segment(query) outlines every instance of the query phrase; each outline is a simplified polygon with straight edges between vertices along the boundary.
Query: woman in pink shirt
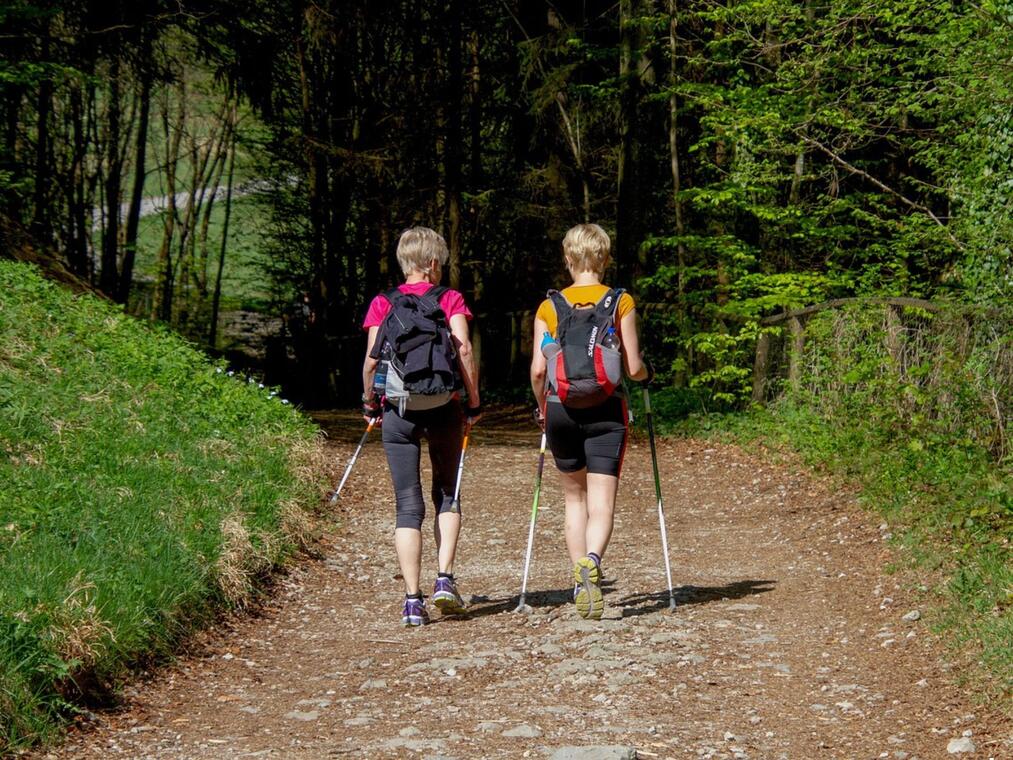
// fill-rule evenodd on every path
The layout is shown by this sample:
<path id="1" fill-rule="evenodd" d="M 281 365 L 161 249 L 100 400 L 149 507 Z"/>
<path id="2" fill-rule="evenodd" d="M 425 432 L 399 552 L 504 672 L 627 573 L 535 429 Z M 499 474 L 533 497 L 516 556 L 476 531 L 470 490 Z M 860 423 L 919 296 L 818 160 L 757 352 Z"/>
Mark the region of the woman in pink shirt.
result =
<path id="1" fill-rule="evenodd" d="M 407 280 L 394 291 L 374 297 L 362 325 L 368 334 L 363 370 L 363 414 L 368 421 L 382 416 L 383 445 L 388 460 L 396 501 L 395 547 L 406 590 L 401 623 L 409 627 L 430 622 L 420 587 L 422 547 L 421 526 L 426 511 L 419 470 L 422 438 L 426 438 L 433 472 L 432 496 L 436 517 L 434 528 L 437 549 L 438 571 L 431 600 L 445 614 L 462 613 L 466 606 L 456 587 L 453 569 L 461 523 L 460 506 L 453 498 L 465 426 L 475 425 L 481 415 L 478 376 L 470 341 L 468 321 L 473 317 L 460 292 L 439 286 L 443 267 L 450 256 L 444 238 L 430 228 L 416 227 L 404 231 L 398 243 L 397 258 Z M 393 396 L 389 379 L 382 397 L 374 386 L 377 368 L 393 337 L 387 334 L 397 329 L 387 317 L 403 296 L 412 296 L 419 305 L 433 304 L 435 324 L 446 324 L 446 339 L 453 343 L 443 355 L 451 358 L 467 396 L 467 409 L 463 408 L 459 393 L 453 390 L 424 395 Z M 438 345 L 431 350 L 431 358 L 440 353 Z M 438 329 L 435 344 L 443 337 Z"/>

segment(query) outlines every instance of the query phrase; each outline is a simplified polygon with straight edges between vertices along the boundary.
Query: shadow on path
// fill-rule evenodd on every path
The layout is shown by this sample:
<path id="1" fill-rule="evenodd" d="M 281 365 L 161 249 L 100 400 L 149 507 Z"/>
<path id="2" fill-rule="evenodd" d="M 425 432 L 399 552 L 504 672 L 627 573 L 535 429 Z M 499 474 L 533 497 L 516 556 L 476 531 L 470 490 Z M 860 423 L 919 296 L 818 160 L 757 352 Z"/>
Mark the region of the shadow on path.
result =
<path id="1" fill-rule="evenodd" d="M 676 601 L 679 606 L 698 605 L 726 599 L 739 599 L 772 591 L 777 583 L 773 580 L 748 579 L 719 586 L 684 586 L 675 590 Z M 669 602 L 669 595 L 667 591 L 631 595 L 612 601 L 611 606 L 622 607 L 622 618 L 638 616 L 667 610 Z M 515 611 L 520 599 L 519 594 L 508 597 L 491 598 L 483 596 L 474 597 L 468 613 L 464 615 L 434 618 L 433 623 L 448 619 L 476 619 L 490 615 Z M 526 604 L 533 608 L 548 607 L 562 607 L 573 603 L 572 588 L 531 592 L 525 596 Z M 602 584 L 604 592 L 607 596 L 614 581 L 606 579 Z"/>
<path id="2" fill-rule="evenodd" d="M 777 583 L 773 580 L 759 580 L 751 579 L 733 582 L 722 586 L 683 586 L 675 590 L 676 603 L 680 606 L 697 605 L 725 599 L 738 599 L 772 591 Z M 618 600 L 618 604 L 623 606 L 623 617 L 631 617 L 655 612 L 667 608 L 669 603 L 668 590 L 628 596 Z"/>

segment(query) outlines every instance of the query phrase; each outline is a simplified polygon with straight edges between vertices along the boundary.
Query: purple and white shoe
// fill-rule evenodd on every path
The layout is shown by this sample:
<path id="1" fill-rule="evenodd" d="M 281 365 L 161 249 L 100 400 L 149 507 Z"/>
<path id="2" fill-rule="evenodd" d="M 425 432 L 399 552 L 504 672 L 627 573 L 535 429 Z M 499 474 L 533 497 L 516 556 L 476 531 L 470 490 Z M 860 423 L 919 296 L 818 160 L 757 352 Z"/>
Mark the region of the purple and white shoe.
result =
<path id="1" fill-rule="evenodd" d="M 404 604 L 402 615 L 402 625 L 407 627 L 427 625 L 430 622 L 429 615 L 423 598 L 406 598 Z"/>
<path id="2" fill-rule="evenodd" d="M 431 599 L 434 605 L 445 615 L 453 615 L 464 614 L 467 610 L 467 606 L 457 589 L 453 578 L 437 577 Z"/>

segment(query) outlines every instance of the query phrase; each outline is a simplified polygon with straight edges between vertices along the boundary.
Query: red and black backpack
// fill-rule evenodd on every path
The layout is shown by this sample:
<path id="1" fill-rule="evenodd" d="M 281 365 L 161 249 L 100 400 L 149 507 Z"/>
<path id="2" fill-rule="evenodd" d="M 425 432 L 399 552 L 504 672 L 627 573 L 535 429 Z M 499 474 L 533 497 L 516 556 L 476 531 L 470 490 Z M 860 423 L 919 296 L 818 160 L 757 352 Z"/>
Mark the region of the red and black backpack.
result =
<path id="1" fill-rule="evenodd" d="M 613 395 L 622 382 L 622 356 L 616 329 L 616 314 L 624 289 L 609 289 L 595 305 L 572 304 L 557 290 L 548 291 L 547 296 L 553 304 L 557 318 L 556 340 L 559 350 L 545 352 L 548 362 L 547 375 L 551 391 L 564 405 L 576 408 L 586 408 L 599 405 Z"/>

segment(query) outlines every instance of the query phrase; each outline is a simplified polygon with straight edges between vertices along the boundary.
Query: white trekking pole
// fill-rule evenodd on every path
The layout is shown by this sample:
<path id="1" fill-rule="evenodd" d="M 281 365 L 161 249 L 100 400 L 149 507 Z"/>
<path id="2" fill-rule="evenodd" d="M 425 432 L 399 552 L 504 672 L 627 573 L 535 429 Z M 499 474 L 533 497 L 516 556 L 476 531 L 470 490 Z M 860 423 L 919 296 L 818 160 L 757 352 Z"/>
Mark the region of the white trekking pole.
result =
<path id="1" fill-rule="evenodd" d="M 530 561 L 532 553 L 535 528 L 544 466 L 546 445 L 547 441 L 546 434 L 543 430 L 541 439 L 534 494 L 523 574 L 522 585 L 519 602 L 514 612 L 528 613 L 532 610 L 525 602 L 526 590 Z"/>
<path id="2" fill-rule="evenodd" d="M 330 498 L 329 503 L 333 505 L 337 500 L 343 487 L 347 480 L 357 459 L 362 448 L 375 424 L 378 417 L 374 417 L 370 421 L 357 446 L 347 466 L 338 486 Z"/>
<path id="3" fill-rule="evenodd" d="M 459 512 L 460 508 L 459 500 L 466 453 L 471 426 L 469 423 L 465 428 L 462 444 L 454 494 L 450 511 L 453 512 Z"/>
<path id="4" fill-rule="evenodd" d="M 643 394 L 651 452 L 654 478 L 657 501 L 657 508 L 669 595 L 669 604 L 668 609 L 672 611 L 676 610 L 676 604 L 673 587 L 669 555 L 666 525 L 664 513 L 660 479 L 659 473 L 650 399 L 648 388 L 644 385 Z"/>

